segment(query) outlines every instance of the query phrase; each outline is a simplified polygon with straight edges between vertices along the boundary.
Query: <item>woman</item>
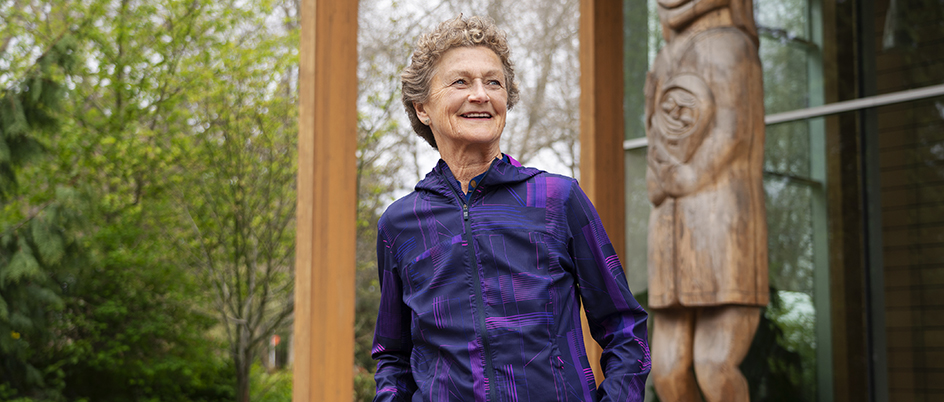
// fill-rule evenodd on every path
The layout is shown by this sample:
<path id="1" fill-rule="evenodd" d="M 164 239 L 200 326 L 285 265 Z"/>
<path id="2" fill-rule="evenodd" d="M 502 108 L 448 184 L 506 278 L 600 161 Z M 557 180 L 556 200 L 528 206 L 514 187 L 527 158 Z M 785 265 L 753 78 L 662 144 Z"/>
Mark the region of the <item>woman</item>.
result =
<path id="1" fill-rule="evenodd" d="M 372 355 L 378 361 L 376 401 L 584 401 L 615 400 L 642 401 L 643 389 L 650 365 L 646 334 L 646 314 L 630 293 L 621 266 L 592 205 L 573 179 L 522 166 L 499 150 L 507 110 L 515 104 L 518 94 L 504 32 L 480 17 L 450 19 L 419 39 L 411 63 L 402 75 L 403 101 L 415 131 L 439 151 L 442 159 L 412 193 L 390 205 L 378 224 L 378 266 L 382 295 Z M 583 301 L 594 338 L 604 348 L 601 360 L 606 378 L 597 389 L 584 348 L 578 308 Z"/>

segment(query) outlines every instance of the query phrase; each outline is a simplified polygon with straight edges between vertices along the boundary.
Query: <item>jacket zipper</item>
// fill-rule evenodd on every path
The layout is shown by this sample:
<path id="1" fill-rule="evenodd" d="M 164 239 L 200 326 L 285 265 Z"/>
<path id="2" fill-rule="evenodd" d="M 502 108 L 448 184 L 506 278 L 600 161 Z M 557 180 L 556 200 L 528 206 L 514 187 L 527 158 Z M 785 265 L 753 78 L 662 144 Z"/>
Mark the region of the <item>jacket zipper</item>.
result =
<path id="1" fill-rule="evenodd" d="M 489 383 L 488 385 L 489 395 L 488 400 L 493 401 L 497 401 L 495 393 L 495 379 L 494 370 L 491 359 L 490 346 L 485 319 L 485 310 L 484 297 L 481 287 L 481 281 L 485 279 L 480 277 L 478 266 L 476 262 L 474 248 L 474 239 L 472 238 L 469 203 L 464 196 L 451 185 L 462 205 L 465 234 L 466 241 L 468 245 L 468 254 L 470 263 L 470 267 L 474 272 L 473 285 L 476 298 L 476 320 L 481 332 L 486 374 L 486 378 Z M 491 168 L 491 165 L 481 180 L 483 182 Z"/>

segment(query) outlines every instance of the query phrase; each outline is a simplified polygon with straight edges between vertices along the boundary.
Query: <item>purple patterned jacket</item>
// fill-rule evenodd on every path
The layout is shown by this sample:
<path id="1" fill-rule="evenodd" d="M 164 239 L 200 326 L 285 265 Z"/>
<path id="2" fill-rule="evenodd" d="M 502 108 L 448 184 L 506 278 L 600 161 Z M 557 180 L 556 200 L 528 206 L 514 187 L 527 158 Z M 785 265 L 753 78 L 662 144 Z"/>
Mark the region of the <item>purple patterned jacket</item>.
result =
<path id="1" fill-rule="evenodd" d="M 526 167 L 509 158 L 510 163 L 496 159 L 467 202 L 446 163 L 442 161 L 417 185 L 414 192 L 390 205 L 378 224 L 378 266 L 382 295 L 371 355 L 378 361 L 376 401 L 509 401 L 643 401 L 644 384 L 650 368 L 645 312 L 630 293 L 621 265 L 593 207 L 574 179 Z M 582 299 L 594 338 L 603 348 L 601 363 L 606 378 L 597 390 L 584 347 L 578 309 Z"/>

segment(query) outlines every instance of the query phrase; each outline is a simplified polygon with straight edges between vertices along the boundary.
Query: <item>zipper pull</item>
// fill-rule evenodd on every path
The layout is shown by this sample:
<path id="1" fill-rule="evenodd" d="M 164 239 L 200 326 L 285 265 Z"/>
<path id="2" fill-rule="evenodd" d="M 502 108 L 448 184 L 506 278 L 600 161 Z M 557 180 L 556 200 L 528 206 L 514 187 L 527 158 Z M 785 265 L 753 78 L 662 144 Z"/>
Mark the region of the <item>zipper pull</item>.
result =
<path id="1" fill-rule="evenodd" d="M 465 221 L 468 221 L 469 217 L 469 209 L 467 204 L 463 204 L 463 217 Z"/>

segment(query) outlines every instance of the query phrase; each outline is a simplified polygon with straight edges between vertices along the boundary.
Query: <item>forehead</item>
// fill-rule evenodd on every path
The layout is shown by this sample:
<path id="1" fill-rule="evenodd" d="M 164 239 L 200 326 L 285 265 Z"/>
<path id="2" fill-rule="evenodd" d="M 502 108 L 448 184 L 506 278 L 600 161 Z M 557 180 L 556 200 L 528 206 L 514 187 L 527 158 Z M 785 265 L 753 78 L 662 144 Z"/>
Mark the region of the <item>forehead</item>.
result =
<path id="1" fill-rule="evenodd" d="M 501 61 L 497 54 L 489 48 L 482 46 L 476 46 L 474 47 L 459 47 L 453 48 L 445 52 L 439 61 L 436 70 L 440 74 L 465 73 L 478 75 L 503 74 L 503 66 Z"/>

